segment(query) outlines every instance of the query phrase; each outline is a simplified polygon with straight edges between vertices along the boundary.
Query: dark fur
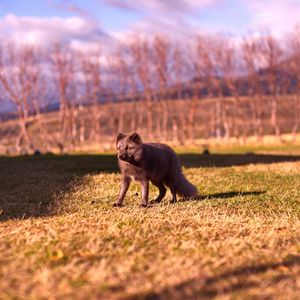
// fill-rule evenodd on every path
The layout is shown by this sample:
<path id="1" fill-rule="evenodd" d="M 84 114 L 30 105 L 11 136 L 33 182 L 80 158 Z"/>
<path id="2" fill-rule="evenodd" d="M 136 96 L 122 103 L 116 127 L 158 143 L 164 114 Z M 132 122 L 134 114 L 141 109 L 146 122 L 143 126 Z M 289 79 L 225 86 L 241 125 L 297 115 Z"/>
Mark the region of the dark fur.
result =
<path id="1" fill-rule="evenodd" d="M 119 197 L 115 205 L 116 206 L 121 206 L 132 179 L 141 182 L 142 186 L 142 206 L 148 206 L 148 200 L 149 180 L 159 189 L 159 196 L 154 200 L 157 204 L 163 199 L 166 193 L 166 186 L 170 188 L 172 195 L 172 203 L 176 203 L 176 193 L 186 198 L 195 197 L 198 193 L 196 187 L 189 182 L 183 175 L 179 161 L 174 151 L 168 145 L 157 143 L 143 143 L 139 135 L 136 133 L 129 135 L 119 133 L 117 137 L 118 161 L 123 177 Z"/>

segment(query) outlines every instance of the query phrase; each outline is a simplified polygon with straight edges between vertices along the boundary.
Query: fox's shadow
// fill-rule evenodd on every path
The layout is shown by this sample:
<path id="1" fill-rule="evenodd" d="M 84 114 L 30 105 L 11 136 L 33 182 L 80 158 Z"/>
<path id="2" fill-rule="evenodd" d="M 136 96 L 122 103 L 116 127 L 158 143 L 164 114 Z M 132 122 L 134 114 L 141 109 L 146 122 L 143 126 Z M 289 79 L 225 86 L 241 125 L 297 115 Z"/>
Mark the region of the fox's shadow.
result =
<path id="1" fill-rule="evenodd" d="M 199 195 L 192 198 L 181 198 L 177 201 L 179 202 L 196 201 L 202 201 L 217 200 L 228 199 L 236 197 L 256 196 L 258 196 L 265 193 L 265 191 L 230 191 L 228 192 L 224 192 L 202 195 L 204 194 L 199 194 Z"/>
<path id="2" fill-rule="evenodd" d="M 265 191 L 232 191 L 228 192 L 224 192 L 211 194 L 205 195 L 200 195 L 190 200 L 202 200 L 221 199 L 227 199 L 240 196 L 240 197 L 249 196 L 257 196 L 265 193 Z"/>

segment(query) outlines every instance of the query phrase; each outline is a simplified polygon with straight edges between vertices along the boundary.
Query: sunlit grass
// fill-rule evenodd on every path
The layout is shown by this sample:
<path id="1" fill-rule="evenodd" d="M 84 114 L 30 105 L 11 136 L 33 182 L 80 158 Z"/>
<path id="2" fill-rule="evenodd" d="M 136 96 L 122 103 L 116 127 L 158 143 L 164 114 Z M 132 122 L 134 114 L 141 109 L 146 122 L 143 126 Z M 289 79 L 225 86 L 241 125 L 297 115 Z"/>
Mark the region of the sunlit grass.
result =
<path id="1" fill-rule="evenodd" d="M 290 162 L 224 167 L 199 167 L 193 156 L 182 156 L 184 165 L 191 165 L 183 172 L 199 189 L 202 196 L 201 200 L 180 201 L 175 205 L 169 205 L 170 193 L 160 205 L 153 205 L 146 209 L 140 208 L 140 188 L 138 184 L 133 184 L 125 200 L 125 207 L 116 209 L 111 207 L 118 194 L 120 176 L 117 171 L 116 162 L 113 156 L 101 156 L 0 158 L 1 174 L 0 202 L 2 210 L 0 228 L 0 299 L 47 299 L 51 298 L 108 299 L 118 298 L 147 299 L 188 299 L 217 297 L 221 299 L 260 298 L 297 299 L 300 288 L 300 162 Z M 157 191 L 151 186 L 150 199 L 155 198 Z"/>

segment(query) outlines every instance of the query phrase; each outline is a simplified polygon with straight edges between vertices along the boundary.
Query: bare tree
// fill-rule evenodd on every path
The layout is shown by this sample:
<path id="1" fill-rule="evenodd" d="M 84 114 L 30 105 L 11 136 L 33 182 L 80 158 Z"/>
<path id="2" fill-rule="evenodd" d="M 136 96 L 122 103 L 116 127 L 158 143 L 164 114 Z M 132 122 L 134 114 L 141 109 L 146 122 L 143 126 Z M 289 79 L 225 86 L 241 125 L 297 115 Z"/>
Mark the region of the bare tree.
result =
<path id="1" fill-rule="evenodd" d="M 80 53 L 76 52 L 71 54 L 71 61 L 73 68 L 71 76 L 69 94 L 68 100 L 69 120 L 70 133 L 69 135 L 70 139 L 69 144 L 70 150 L 74 151 L 76 146 L 84 142 L 85 138 L 84 132 L 85 130 L 85 125 L 84 120 L 81 115 L 83 110 L 83 106 L 86 102 L 86 98 L 82 91 L 83 87 L 82 86 L 82 80 L 79 79 L 79 74 L 81 70 L 80 59 Z"/>
<path id="2" fill-rule="evenodd" d="M 59 106 L 59 129 L 58 133 L 57 144 L 61 152 L 64 152 L 66 146 L 70 146 L 70 139 L 72 127 L 72 119 L 71 96 L 70 97 L 71 89 L 71 84 L 74 79 L 74 66 L 72 58 L 70 51 L 59 44 L 55 44 L 53 48 L 52 55 L 52 62 L 54 74 L 55 82 L 58 89 Z"/>
<path id="3" fill-rule="evenodd" d="M 154 66 L 157 74 L 158 82 L 158 92 L 157 92 L 160 104 L 162 116 L 162 132 L 161 132 L 163 141 L 168 139 L 168 126 L 169 116 L 168 101 L 168 83 L 170 76 L 169 72 L 170 68 L 170 60 L 171 44 L 169 40 L 164 36 L 160 35 L 156 35 L 153 42 L 154 54 Z"/>
<path id="4" fill-rule="evenodd" d="M 49 131 L 46 125 L 44 113 L 43 115 L 42 110 L 45 104 L 46 96 L 47 92 L 47 88 L 46 79 L 43 75 L 43 66 L 45 66 L 46 56 L 44 52 L 40 48 L 34 50 L 32 64 L 27 71 L 31 74 L 33 88 L 32 86 L 32 102 L 33 110 L 39 132 L 41 139 L 41 147 L 44 152 L 47 152 L 50 148 L 51 139 L 50 138 Z"/>
<path id="5" fill-rule="evenodd" d="M 176 99 L 181 100 L 184 98 L 184 90 L 188 67 L 187 56 L 182 49 L 178 43 L 173 45 L 173 50 L 171 53 L 171 72 L 170 76 L 172 81 L 172 85 L 173 87 L 172 92 L 176 97 Z M 175 113 L 172 119 L 173 138 L 174 142 L 184 143 L 187 138 L 188 134 L 185 129 L 186 129 L 185 122 L 186 124 L 185 118 L 185 114 L 183 109 L 181 109 L 181 105 L 177 105 Z"/>
<path id="6" fill-rule="evenodd" d="M 203 86 L 203 72 L 202 74 L 203 69 L 202 53 L 200 44 L 196 44 L 196 50 L 193 54 L 192 48 L 190 52 L 191 53 L 190 58 L 190 72 L 192 75 L 192 84 L 191 88 L 192 96 L 191 94 L 187 118 L 187 128 L 188 138 L 191 142 L 195 137 L 195 117 L 197 104 L 202 96 L 201 92 L 202 93 L 201 89 Z M 197 41 L 199 42 L 200 37 Z"/>
<path id="7" fill-rule="evenodd" d="M 251 107 L 252 117 L 252 122 L 254 125 L 254 133 L 259 141 L 263 138 L 262 109 L 263 97 L 263 93 L 259 76 L 258 71 L 258 67 L 260 60 L 259 46 L 257 40 L 250 36 L 245 38 L 242 45 L 242 57 L 246 73 L 246 77 L 248 80 L 247 88 L 248 86 L 248 94 Z"/>
<path id="8" fill-rule="evenodd" d="M 241 67 L 238 61 L 239 59 L 236 49 L 229 37 L 219 37 L 220 39 L 216 48 L 216 53 L 218 62 L 221 69 L 222 76 L 226 87 L 231 95 L 233 100 L 233 106 L 231 110 L 233 117 L 233 135 L 238 138 L 242 134 L 244 141 L 246 136 L 245 120 L 245 116 L 243 115 L 241 98 L 239 92 L 236 79 L 238 78 L 241 72 Z"/>
<path id="9" fill-rule="evenodd" d="M 39 112 L 37 98 L 39 89 L 39 82 L 41 75 L 41 71 L 38 64 L 38 57 L 37 50 L 32 47 L 26 46 L 20 46 L 18 47 L 14 44 L 8 44 L 0 48 L 0 80 L 5 91 L 8 97 L 16 106 L 18 114 L 18 121 L 20 129 L 16 142 L 16 149 L 20 152 L 23 148 L 26 152 L 34 149 L 34 143 L 29 133 L 29 120 L 30 114 L 35 109 L 38 114 Z"/>
<path id="10" fill-rule="evenodd" d="M 142 124 L 142 120 L 140 123 L 141 115 L 139 112 L 139 102 L 138 104 L 139 87 L 137 71 L 135 63 L 135 57 L 133 54 L 130 44 L 124 42 L 119 44 L 114 58 L 112 70 L 113 74 L 117 79 L 118 93 L 119 93 L 118 97 L 121 102 L 118 102 L 119 110 L 119 114 L 118 131 L 121 132 L 126 128 L 132 132 L 137 130 Z M 130 114 L 129 127 L 127 128 L 125 124 L 125 117 L 129 112 L 128 106 L 130 106 Z"/>
<path id="11" fill-rule="evenodd" d="M 137 36 L 134 41 L 130 45 L 130 49 L 138 79 L 143 91 L 144 100 L 146 105 L 147 127 L 147 134 L 149 139 L 153 139 L 153 129 L 154 131 L 153 122 L 153 112 L 152 93 L 151 70 L 151 53 L 150 46 L 148 40 Z"/>
<path id="12" fill-rule="evenodd" d="M 294 123 L 291 133 L 292 131 L 293 141 L 297 140 L 296 139 L 296 135 L 299 129 L 300 121 L 300 27 L 298 26 L 294 28 L 294 29 L 288 37 L 287 41 L 288 51 L 290 57 L 289 62 L 287 65 L 291 72 L 295 78 L 296 84 L 295 82 L 294 105 Z"/>
<path id="13" fill-rule="evenodd" d="M 132 80 L 130 72 L 130 68 L 128 58 L 127 48 L 122 45 L 120 45 L 116 54 L 115 62 L 114 67 L 114 73 L 117 78 L 118 86 L 119 86 L 118 91 L 119 95 L 118 100 L 119 115 L 118 120 L 118 132 L 123 132 L 125 128 L 126 102 L 127 98 L 129 94 L 129 90 L 132 84 Z"/>
<path id="14" fill-rule="evenodd" d="M 225 108 L 224 99 L 223 89 L 222 82 L 222 70 L 220 66 L 221 61 L 220 60 L 221 57 L 220 52 L 220 39 L 214 36 L 212 37 L 208 37 L 198 36 L 196 45 L 197 49 L 198 64 L 200 64 L 198 68 L 201 72 L 203 80 L 208 92 L 208 97 L 212 97 L 216 94 L 215 102 L 214 121 L 213 123 L 215 128 L 215 137 L 219 139 L 222 137 L 222 132 L 225 128 L 225 136 L 229 136 L 229 127 L 225 113 L 224 106 Z"/>
<path id="15" fill-rule="evenodd" d="M 102 82 L 101 77 L 101 66 L 100 62 L 101 52 L 97 51 L 93 53 L 89 53 L 81 54 L 81 65 L 84 79 L 85 91 L 85 97 L 89 104 L 89 110 L 91 118 L 90 130 L 89 139 L 92 141 L 99 141 L 100 135 L 100 106 L 99 102 L 100 98 Z"/>
<path id="16" fill-rule="evenodd" d="M 277 84 L 277 73 L 279 64 L 280 64 L 283 53 L 283 51 L 279 45 L 278 41 L 274 37 L 270 35 L 266 35 L 261 37 L 260 42 L 260 50 L 261 56 L 265 64 L 266 72 L 266 78 L 268 85 L 269 92 L 271 99 L 271 108 L 270 123 L 274 133 L 280 139 L 280 129 L 278 123 L 278 96 L 279 88 Z"/>

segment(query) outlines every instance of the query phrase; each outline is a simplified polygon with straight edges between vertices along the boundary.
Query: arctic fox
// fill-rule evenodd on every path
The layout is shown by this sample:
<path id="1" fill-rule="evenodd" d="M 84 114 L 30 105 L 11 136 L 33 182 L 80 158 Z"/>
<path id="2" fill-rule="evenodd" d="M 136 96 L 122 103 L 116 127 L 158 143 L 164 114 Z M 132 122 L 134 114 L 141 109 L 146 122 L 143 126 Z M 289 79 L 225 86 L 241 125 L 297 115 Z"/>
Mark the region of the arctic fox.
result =
<path id="1" fill-rule="evenodd" d="M 166 193 L 166 186 L 169 187 L 172 194 L 171 204 L 176 202 L 176 193 L 186 198 L 194 198 L 198 193 L 196 187 L 187 180 L 183 174 L 181 168 L 178 158 L 173 150 L 167 145 L 159 143 L 143 143 L 141 138 L 136 132 L 129 135 L 118 133 L 116 144 L 118 152 L 118 160 L 120 169 L 123 176 L 119 196 L 117 201 L 113 206 L 122 206 L 123 201 L 132 179 L 140 182 L 142 186 L 142 202 L 140 206 L 147 207 L 148 203 L 149 180 L 159 189 L 159 196 L 153 201 L 158 204 L 164 197 Z"/>

